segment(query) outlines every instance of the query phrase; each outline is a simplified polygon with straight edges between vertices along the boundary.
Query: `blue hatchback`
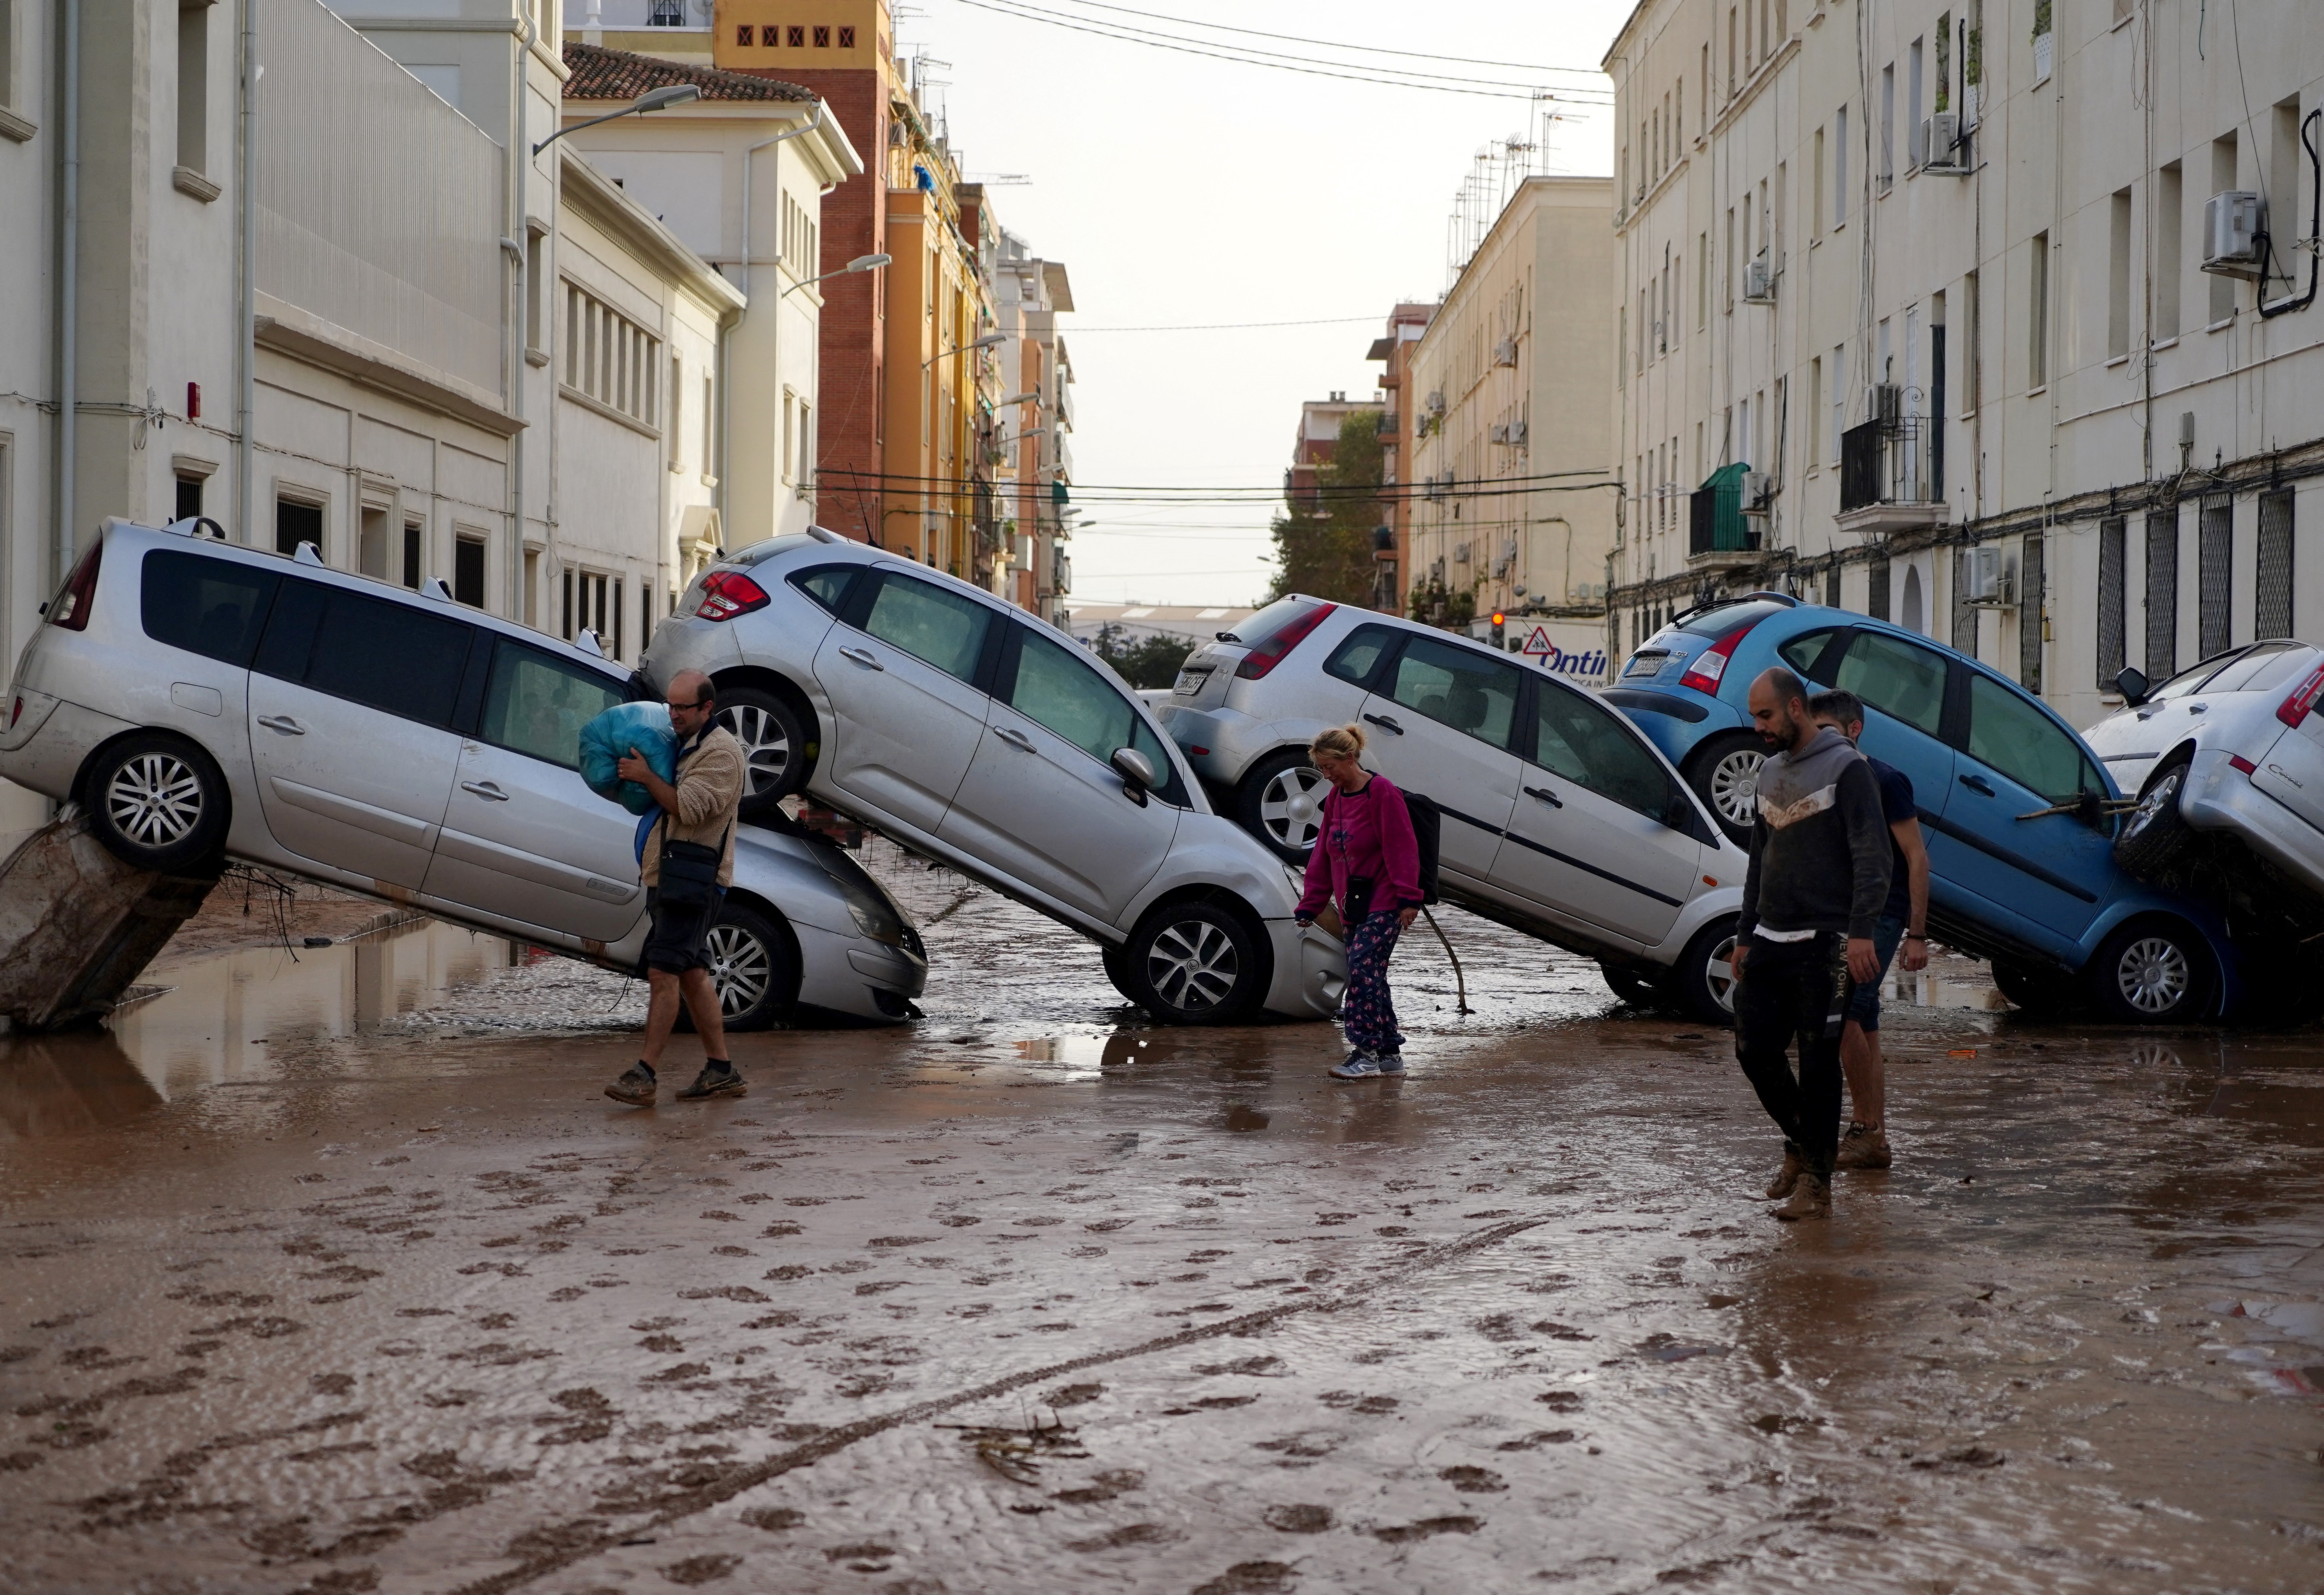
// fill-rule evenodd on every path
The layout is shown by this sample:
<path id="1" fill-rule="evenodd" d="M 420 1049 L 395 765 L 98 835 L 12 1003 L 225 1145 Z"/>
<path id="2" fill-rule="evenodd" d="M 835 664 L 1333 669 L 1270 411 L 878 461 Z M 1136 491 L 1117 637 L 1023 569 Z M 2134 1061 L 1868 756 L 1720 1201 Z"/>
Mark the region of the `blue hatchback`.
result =
<path id="1" fill-rule="evenodd" d="M 2078 977 L 2101 1009 L 2131 1023 L 2174 1023 L 2234 1010 L 2243 992 L 2237 959 L 2217 909 L 2136 882 L 2113 861 L 2115 819 L 2102 806 L 2121 795 L 2080 737 L 2043 703 L 1983 664 L 1916 634 L 1855 613 L 1762 592 L 1686 612 L 1630 655 L 1604 698 L 1625 711 L 1695 787 L 1729 833 L 1748 845 L 1763 747 L 1746 708 L 1749 685 L 1766 668 L 1783 664 L 1815 687 L 1844 687 L 1867 705 L 1862 749 L 1911 778 L 1932 863 L 1930 928 L 1941 941 L 1992 961 L 1997 986 L 2012 1001 L 2031 1011 L 2055 1010 L 2073 991 L 2059 976 Z"/>

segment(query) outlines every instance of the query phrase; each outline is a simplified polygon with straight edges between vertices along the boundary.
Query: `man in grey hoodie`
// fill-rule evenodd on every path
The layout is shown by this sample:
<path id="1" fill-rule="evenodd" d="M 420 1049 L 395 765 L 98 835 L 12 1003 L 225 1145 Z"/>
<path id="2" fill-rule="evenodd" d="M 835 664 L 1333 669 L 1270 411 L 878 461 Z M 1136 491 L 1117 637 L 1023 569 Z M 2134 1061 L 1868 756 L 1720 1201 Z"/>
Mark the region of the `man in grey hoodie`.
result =
<path id="1" fill-rule="evenodd" d="M 1890 885 L 1890 844 L 1877 779 L 1852 743 L 1812 719 L 1798 677 L 1776 667 L 1753 682 L 1748 700 L 1755 724 L 1771 751 L 1757 779 L 1757 810 L 1735 951 L 1737 1048 L 1742 1068 L 1785 1139 L 1783 1165 L 1766 1192 L 1770 1199 L 1790 1198 L 1775 1216 L 1793 1220 L 1828 1217 L 1841 1101 L 1840 1038 L 1852 982 L 1879 978 L 1873 934 Z M 1796 1034 L 1799 1056 L 1796 1078 L 1787 1054 Z"/>

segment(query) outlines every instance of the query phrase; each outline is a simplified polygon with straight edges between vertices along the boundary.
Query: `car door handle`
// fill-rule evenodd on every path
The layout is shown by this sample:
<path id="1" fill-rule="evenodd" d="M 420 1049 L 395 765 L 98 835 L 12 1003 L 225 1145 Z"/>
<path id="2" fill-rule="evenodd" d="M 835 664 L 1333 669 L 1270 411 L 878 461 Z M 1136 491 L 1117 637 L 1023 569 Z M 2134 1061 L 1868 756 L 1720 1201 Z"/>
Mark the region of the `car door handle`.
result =
<path id="1" fill-rule="evenodd" d="M 1980 777 L 1974 775 L 1962 775 L 1958 778 L 1961 784 L 1984 796 L 1993 797 L 1997 795 L 1994 788 Z"/>
<path id="2" fill-rule="evenodd" d="M 486 799 L 495 801 L 508 801 L 509 795 L 492 782 L 462 781 L 462 789 Z"/>
<path id="3" fill-rule="evenodd" d="M 994 734 L 1024 751 L 1035 751 L 1035 746 L 1030 737 L 1021 731 L 1010 726 L 995 727 Z"/>
<path id="4" fill-rule="evenodd" d="M 1543 788 L 1526 787 L 1523 788 L 1526 795 L 1545 802 L 1554 807 L 1563 808 L 1563 801 L 1552 791 Z"/>
<path id="5" fill-rule="evenodd" d="M 884 667 L 875 655 L 865 650 L 853 647 L 843 647 L 839 651 L 841 656 L 861 666 L 876 670 L 884 670 Z"/>
<path id="6" fill-rule="evenodd" d="M 1362 715 L 1363 719 L 1382 728 L 1394 734 L 1404 734 L 1403 728 L 1391 717 L 1367 713 Z"/>
<path id="7" fill-rule="evenodd" d="M 286 715 L 259 716 L 256 723 L 262 727 L 287 735 L 306 735 L 306 728 L 293 718 Z"/>

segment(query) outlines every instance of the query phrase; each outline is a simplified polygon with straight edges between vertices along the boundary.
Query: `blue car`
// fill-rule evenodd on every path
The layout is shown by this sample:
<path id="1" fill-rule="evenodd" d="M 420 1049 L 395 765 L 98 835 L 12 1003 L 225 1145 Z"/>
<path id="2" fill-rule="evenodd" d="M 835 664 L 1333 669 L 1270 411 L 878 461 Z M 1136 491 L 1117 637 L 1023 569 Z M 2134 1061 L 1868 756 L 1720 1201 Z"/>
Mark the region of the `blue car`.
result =
<path id="1" fill-rule="evenodd" d="M 2208 905 L 2140 884 L 2114 862 L 2115 816 L 2104 806 L 2122 795 L 2077 733 L 2042 701 L 1979 662 L 1901 628 L 1849 611 L 1802 603 L 1784 594 L 1757 593 L 1686 611 L 1630 655 L 1604 698 L 1630 716 L 1704 798 L 1722 826 L 1747 844 L 1763 749 L 1746 707 L 1750 683 L 1768 667 L 1786 665 L 1814 688 L 1838 687 L 1856 693 L 1868 706 L 1861 747 L 1912 779 L 1932 863 L 1930 930 L 1946 944 L 1990 960 L 2002 994 L 2029 1011 L 2056 1011 L 2081 988 L 2109 1016 L 2132 1023 L 2177 1023 L 2235 1011 L 2246 984 L 2222 916 Z"/>

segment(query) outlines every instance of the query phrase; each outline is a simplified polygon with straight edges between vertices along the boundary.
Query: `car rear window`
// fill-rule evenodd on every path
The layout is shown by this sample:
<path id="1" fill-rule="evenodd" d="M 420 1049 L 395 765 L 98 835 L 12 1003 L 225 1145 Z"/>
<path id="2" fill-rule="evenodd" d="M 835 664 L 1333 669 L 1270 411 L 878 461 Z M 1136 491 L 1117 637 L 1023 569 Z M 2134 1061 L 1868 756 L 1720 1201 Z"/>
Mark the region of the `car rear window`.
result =
<path id="1" fill-rule="evenodd" d="M 760 541 L 724 557 L 724 562 L 732 565 L 750 567 L 790 549 L 813 543 L 818 540 L 804 533 L 793 533 Z"/>
<path id="2" fill-rule="evenodd" d="M 1836 632 L 1837 628 L 1823 628 L 1802 634 L 1782 644 L 1776 651 L 1785 663 L 1804 678 L 1821 680 L 1816 673 L 1821 660 Z"/>
<path id="3" fill-rule="evenodd" d="M 1675 623 L 1679 629 L 1692 635 L 1717 640 L 1745 627 L 1756 624 L 1789 606 L 1763 599 L 1755 599 L 1718 605 L 1695 613 L 1682 616 Z"/>
<path id="4" fill-rule="evenodd" d="M 195 553 L 157 549 L 148 552 L 143 563 L 141 601 L 143 630 L 152 640 L 242 668 L 250 665 L 281 573 Z"/>
<path id="5" fill-rule="evenodd" d="M 1255 649 L 1261 647 L 1322 605 L 1320 601 L 1298 598 L 1284 598 L 1266 606 L 1238 627 L 1231 635 L 1233 641 Z"/>
<path id="6" fill-rule="evenodd" d="M 2318 650 L 2296 641 L 2259 644 L 2204 685 L 2207 692 L 2252 691 L 2264 692 L 2289 687 L 2316 659 Z"/>
<path id="7" fill-rule="evenodd" d="M 1382 657 L 1393 644 L 1397 634 L 1392 628 L 1378 625 L 1365 625 L 1358 627 L 1327 659 L 1323 669 L 1332 676 L 1360 686 L 1369 684 Z"/>
<path id="8" fill-rule="evenodd" d="M 841 613 L 857 577 L 866 568 L 859 565 L 843 564 L 822 567 L 793 574 L 788 579 L 823 608 L 835 615 Z"/>

